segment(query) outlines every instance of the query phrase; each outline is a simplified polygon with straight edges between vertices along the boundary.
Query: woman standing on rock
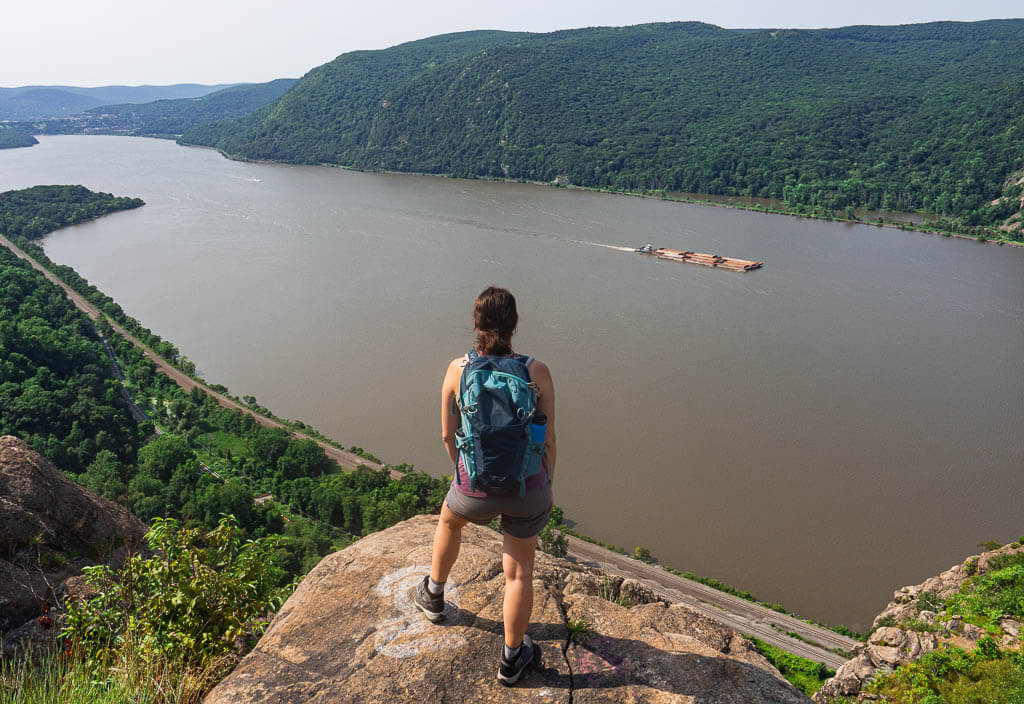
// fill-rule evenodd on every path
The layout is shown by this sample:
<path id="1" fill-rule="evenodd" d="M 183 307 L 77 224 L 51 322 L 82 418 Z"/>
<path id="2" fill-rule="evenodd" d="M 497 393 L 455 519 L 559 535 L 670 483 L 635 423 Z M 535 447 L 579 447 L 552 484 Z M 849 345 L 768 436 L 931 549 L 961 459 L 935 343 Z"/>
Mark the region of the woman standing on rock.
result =
<path id="1" fill-rule="evenodd" d="M 457 471 L 442 508 L 433 543 L 431 574 L 416 588 L 415 603 L 432 622 L 444 618 L 444 584 L 459 554 L 462 528 L 467 522 L 486 524 L 500 515 L 503 535 L 502 560 L 505 582 L 503 606 L 504 642 L 497 677 L 505 685 L 512 686 L 539 654 L 526 632 L 533 608 L 532 578 L 538 534 L 547 521 L 553 504 L 552 485 L 556 455 L 554 386 L 547 366 L 540 361 L 513 353 L 511 339 L 519 320 L 513 295 L 503 288 L 489 287 L 476 299 L 474 311 L 475 344 L 471 353 L 450 362 L 441 387 L 441 423 L 443 443 Z M 479 449 L 476 438 L 463 433 L 470 426 L 462 422 L 463 415 L 484 415 L 492 412 L 484 395 L 508 393 L 494 390 L 492 379 L 512 378 L 512 398 L 517 399 L 518 370 L 522 370 L 533 393 L 524 407 L 531 407 L 534 394 L 536 402 L 532 418 L 524 418 L 520 409 L 518 429 L 531 422 L 535 431 L 532 440 L 522 443 L 522 431 L 497 454 L 491 445 L 486 452 Z M 509 485 L 496 488 L 483 464 L 503 461 L 524 469 Z M 474 386 L 469 374 L 484 367 L 476 390 L 483 394 L 478 398 L 466 389 Z M 537 453 L 536 473 L 527 470 L 531 452 Z M 473 402 L 460 409 L 458 400 L 472 397 Z M 543 439 L 535 433 L 539 426 Z"/>

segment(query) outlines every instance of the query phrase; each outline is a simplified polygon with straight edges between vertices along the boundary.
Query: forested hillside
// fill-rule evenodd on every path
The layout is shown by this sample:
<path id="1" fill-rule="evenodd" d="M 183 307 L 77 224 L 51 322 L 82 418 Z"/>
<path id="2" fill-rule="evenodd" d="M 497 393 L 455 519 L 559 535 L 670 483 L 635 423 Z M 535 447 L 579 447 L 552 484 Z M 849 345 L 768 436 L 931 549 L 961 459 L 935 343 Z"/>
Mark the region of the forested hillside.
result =
<path id="1" fill-rule="evenodd" d="M 233 86 L 198 98 L 169 99 L 140 104 L 108 105 L 90 110 L 90 123 L 100 121 L 99 129 L 139 135 L 177 135 L 202 122 L 243 116 L 275 100 L 295 84 L 296 79 L 278 79 L 265 83 Z"/>
<path id="2" fill-rule="evenodd" d="M 136 428 L 110 368 L 106 353 L 90 321 L 74 307 L 62 291 L 4 248 L 0 246 L 0 435 L 13 434 L 20 436 L 69 472 L 82 472 L 102 450 L 119 462 L 134 461 L 139 439 Z"/>
<path id="3" fill-rule="evenodd" d="M 34 136 L 25 130 L 8 127 L 0 127 L 0 149 L 23 147 L 32 146 L 38 143 Z"/>
<path id="4" fill-rule="evenodd" d="M 194 128 L 181 141 L 212 146 L 239 157 L 478 177 L 502 177 L 625 190 L 690 192 L 778 198 L 793 206 L 831 210 L 856 207 L 914 210 L 957 216 L 963 224 L 995 223 L 1017 211 L 1020 186 L 1008 180 L 1024 166 L 1024 20 L 831 29 L 735 32 L 696 22 L 575 30 L 540 35 L 481 32 L 440 36 L 379 51 L 350 53 L 314 70 L 278 101 L 247 117 Z"/>

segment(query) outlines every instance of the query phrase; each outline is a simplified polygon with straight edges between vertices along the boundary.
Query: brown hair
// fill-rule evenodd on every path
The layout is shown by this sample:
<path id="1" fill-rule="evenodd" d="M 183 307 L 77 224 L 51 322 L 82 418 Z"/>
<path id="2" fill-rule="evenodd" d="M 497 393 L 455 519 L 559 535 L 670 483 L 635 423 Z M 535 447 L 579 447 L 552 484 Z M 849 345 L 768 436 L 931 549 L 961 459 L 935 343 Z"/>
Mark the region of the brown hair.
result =
<path id="1" fill-rule="evenodd" d="M 503 288 L 491 286 L 485 289 L 476 299 L 474 310 L 474 324 L 477 334 L 475 346 L 479 354 L 498 356 L 512 354 L 511 338 L 515 331 L 518 321 L 515 298 L 509 291 Z"/>

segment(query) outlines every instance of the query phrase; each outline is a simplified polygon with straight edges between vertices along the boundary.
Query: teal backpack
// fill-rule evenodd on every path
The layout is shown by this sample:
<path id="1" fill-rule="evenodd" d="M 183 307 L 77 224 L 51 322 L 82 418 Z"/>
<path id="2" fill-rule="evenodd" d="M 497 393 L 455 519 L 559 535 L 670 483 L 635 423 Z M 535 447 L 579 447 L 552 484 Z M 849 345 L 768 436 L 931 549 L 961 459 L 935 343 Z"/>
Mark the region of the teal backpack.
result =
<path id="1" fill-rule="evenodd" d="M 531 383 L 528 367 L 533 358 L 519 355 L 507 356 L 483 356 L 471 349 L 460 382 L 458 405 L 461 411 L 461 426 L 456 435 L 457 448 L 470 481 L 471 490 L 481 490 L 489 494 L 525 496 L 526 479 L 543 471 L 544 443 L 531 441 L 531 423 L 537 410 L 537 388 Z"/>

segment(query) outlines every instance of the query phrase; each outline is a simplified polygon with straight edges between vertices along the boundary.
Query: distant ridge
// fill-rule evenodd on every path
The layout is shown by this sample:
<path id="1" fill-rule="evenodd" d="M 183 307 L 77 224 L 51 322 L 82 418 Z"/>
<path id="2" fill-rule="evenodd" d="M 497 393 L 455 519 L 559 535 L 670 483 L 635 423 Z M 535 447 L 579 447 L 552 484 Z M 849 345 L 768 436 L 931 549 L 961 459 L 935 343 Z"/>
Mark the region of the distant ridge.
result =
<path id="1" fill-rule="evenodd" d="M 362 169 L 424 172 L 466 177 L 497 177 L 635 191 L 675 191 L 775 198 L 810 212 L 854 208 L 920 210 L 956 217 L 966 226 L 1001 221 L 1017 212 L 1021 187 L 1009 178 L 1024 167 L 1024 19 L 811 30 L 729 30 L 695 22 L 565 30 L 548 34 L 477 32 L 442 35 L 378 51 L 351 52 L 315 69 L 274 103 L 244 118 L 193 128 L 180 141 L 216 147 L 239 158 L 338 164 Z"/>
<path id="2" fill-rule="evenodd" d="M 108 131 L 126 134 L 154 136 L 176 136 L 202 122 L 243 116 L 278 98 L 295 84 L 298 79 L 277 79 L 266 83 L 254 84 L 239 84 L 195 98 L 164 99 L 140 104 L 130 103 L 115 105 L 106 105 L 89 110 L 89 122 L 94 124 L 93 132 Z"/>
<path id="3" fill-rule="evenodd" d="M 237 84 L 203 85 L 199 84 L 176 84 L 164 86 L 108 86 L 98 87 L 52 86 L 24 86 L 12 88 L 0 88 L 0 120 L 32 120 L 62 117 L 100 106 L 115 103 L 143 103 L 161 99 L 194 98 Z"/>

